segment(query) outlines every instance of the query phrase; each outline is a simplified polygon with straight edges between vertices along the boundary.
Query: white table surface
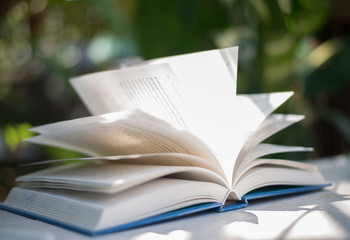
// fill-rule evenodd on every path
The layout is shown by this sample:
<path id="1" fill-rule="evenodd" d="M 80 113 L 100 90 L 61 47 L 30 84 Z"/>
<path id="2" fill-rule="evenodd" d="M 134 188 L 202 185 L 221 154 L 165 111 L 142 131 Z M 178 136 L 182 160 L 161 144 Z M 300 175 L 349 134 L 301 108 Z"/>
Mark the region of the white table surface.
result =
<path id="1" fill-rule="evenodd" d="M 187 239 L 350 239 L 350 156 L 338 156 L 314 161 L 327 180 L 333 182 L 333 185 L 325 190 L 299 195 L 294 195 L 289 197 L 275 198 L 264 201 L 251 202 L 248 208 L 224 213 L 214 213 L 208 212 L 130 230 L 94 237 L 90 237 L 48 224 L 0 210 L 0 239 L 36 239 L 40 240 L 69 239 L 131 239 L 135 240 L 144 239 L 176 239 L 180 240 Z"/>

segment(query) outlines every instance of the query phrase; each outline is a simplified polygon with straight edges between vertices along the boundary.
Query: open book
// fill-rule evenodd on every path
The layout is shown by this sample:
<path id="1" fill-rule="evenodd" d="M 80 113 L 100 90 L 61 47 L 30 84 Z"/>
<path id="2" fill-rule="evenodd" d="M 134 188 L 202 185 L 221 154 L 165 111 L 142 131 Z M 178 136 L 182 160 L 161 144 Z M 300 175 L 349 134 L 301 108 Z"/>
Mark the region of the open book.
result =
<path id="1" fill-rule="evenodd" d="M 274 145 L 261 143 L 266 138 L 292 124 L 301 120 L 304 116 L 294 115 L 271 114 L 275 109 L 292 96 L 291 92 L 262 94 L 236 95 L 236 77 L 238 48 L 214 50 L 153 60 L 134 67 L 91 74 L 71 79 L 71 83 L 93 116 L 45 125 L 32 128 L 38 135 L 26 141 L 73 150 L 90 156 L 73 160 L 74 164 L 65 164 L 17 177 L 18 186 L 14 187 L 1 208 L 39 219 L 87 234 L 100 234 L 134 227 L 213 208 L 220 212 L 244 207 L 250 199 L 321 189 L 326 185 L 321 175 L 314 166 L 301 162 L 261 158 L 274 153 L 312 150 L 304 147 Z M 74 159 L 48 161 L 55 162 L 72 160 Z"/>

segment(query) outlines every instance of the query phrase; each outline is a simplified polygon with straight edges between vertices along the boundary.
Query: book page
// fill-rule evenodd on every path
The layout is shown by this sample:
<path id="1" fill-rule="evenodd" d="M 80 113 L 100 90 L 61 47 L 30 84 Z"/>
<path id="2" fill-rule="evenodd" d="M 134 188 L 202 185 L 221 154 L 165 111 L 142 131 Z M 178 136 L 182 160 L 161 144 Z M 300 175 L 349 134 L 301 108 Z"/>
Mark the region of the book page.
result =
<path id="1" fill-rule="evenodd" d="M 47 160 L 28 163 L 22 164 L 19 166 L 29 166 L 59 163 L 81 162 L 90 162 L 97 161 L 102 162 L 131 164 L 150 165 L 173 166 L 193 166 L 202 168 L 207 169 L 216 173 L 223 177 L 225 175 L 219 165 L 213 163 L 205 159 L 192 155 L 180 153 L 150 153 L 148 154 L 135 154 L 125 155 L 107 156 L 89 157 L 75 158 L 63 159 Z"/>
<path id="2" fill-rule="evenodd" d="M 175 128 L 163 121 L 140 111 L 123 111 L 112 114 L 102 115 L 98 117 L 96 121 L 85 121 L 85 118 L 79 119 L 71 120 L 71 124 L 61 123 L 57 123 L 58 126 L 50 126 L 49 128 L 53 130 L 26 140 L 28 142 L 65 148 L 92 156 L 108 156 L 138 154 L 171 153 L 180 153 L 197 156 L 204 159 L 214 165 L 217 170 L 221 168 L 216 158 L 204 142 L 189 132 Z"/>
<path id="3" fill-rule="evenodd" d="M 225 48 L 219 49 L 221 55 L 226 65 L 228 71 L 231 76 L 231 80 L 232 78 L 234 81 L 235 86 L 234 87 L 234 91 L 237 92 L 237 80 L 234 79 L 237 79 L 238 61 L 238 47 L 228 47 L 230 48 Z"/>
<path id="4" fill-rule="evenodd" d="M 313 148 L 308 147 L 294 146 L 288 146 L 272 144 L 260 143 L 254 147 L 246 154 L 244 158 L 240 159 L 239 160 L 240 164 L 239 165 L 236 173 L 235 174 L 239 173 L 242 171 L 252 162 L 263 156 L 271 154 L 279 153 L 292 152 L 306 152 L 313 151 Z"/>
<path id="5" fill-rule="evenodd" d="M 277 93 L 259 94 L 237 95 L 234 102 L 226 110 L 226 114 L 219 120 L 212 122 L 212 128 L 205 132 L 205 126 L 202 126 L 204 134 L 197 134 L 215 151 L 228 179 L 233 179 L 233 170 L 237 160 L 238 155 L 249 137 L 256 132 L 259 127 L 268 115 L 294 94 L 291 92 L 279 92 Z"/>
<path id="6" fill-rule="evenodd" d="M 43 170 L 18 177 L 16 180 L 21 186 L 53 188 L 61 188 L 82 191 L 89 191 L 111 193 L 120 192 L 151 180 L 166 176 L 173 178 L 203 181 L 215 183 L 228 188 L 228 183 L 219 175 L 209 170 L 197 167 L 181 166 L 168 166 L 150 165 L 128 164 L 97 162 L 90 162 L 88 163 L 68 164 Z"/>
<path id="7" fill-rule="evenodd" d="M 266 118 L 268 116 L 275 110 L 290 98 L 294 93 L 289 91 L 287 92 L 264 93 L 254 94 L 241 94 L 236 97 L 233 107 L 236 114 L 233 124 L 238 130 L 249 131 L 256 131 L 257 129 Z"/>
<path id="8" fill-rule="evenodd" d="M 201 86 L 214 90 L 222 90 L 221 87 L 226 87 L 226 91 L 224 93 L 229 95 L 236 94 L 238 58 L 238 47 L 229 47 L 231 48 L 226 48 L 210 50 L 192 53 L 178 55 L 154 59 L 143 62 L 142 64 L 152 64 L 168 63 L 173 70 L 175 74 L 183 84 L 188 84 L 192 86 L 188 89 L 195 89 Z M 215 82 L 220 82 L 220 84 L 215 84 Z M 215 81 L 212 79 L 218 79 Z"/>
<path id="9" fill-rule="evenodd" d="M 146 64 L 153 65 L 168 63 L 181 85 L 186 103 L 193 109 L 200 113 L 207 113 L 212 111 L 216 112 L 215 106 L 219 106 L 232 101 L 232 99 L 236 94 L 238 51 L 238 47 L 228 48 L 229 49 L 212 50 L 167 57 L 146 61 Z"/>
<path id="10" fill-rule="evenodd" d="M 232 148 L 232 136 L 237 135 L 236 127 L 233 123 L 237 115 L 234 109 L 234 105 L 236 93 L 238 50 L 237 46 L 232 48 L 206 51 L 162 58 L 147 61 L 147 64 L 155 65 L 153 64 L 167 63 L 171 68 L 178 79 L 181 85 L 183 99 L 185 100 L 188 110 L 186 126 L 189 131 L 197 136 L 208 144 L 208 145 L 216 155 L 222 165 L 224 170 L 232 168 L 232 161 L 234 161 L 234 150 Z"/>
<path id="11" fill-rule="evenodd" d="M 92 115 L 96 115 L 125 110 L 138 109 L 172 124 L 177 127 L 184 129 L 186 125 L 185 121 L 186 113 L 185 103 L 183 99 L 178 80 L 172 71 L 168 64 L 161 64 L 154 66 L 150 65 L 95 73 L 73 78 L 70 82 Z"/>
<path id="12" fill-rule="evenodd" d="M 292 95 L 291 91 L 283 93 L 240 95 L 232 106 L 232 111 L 236 113 L 232 118 L 224 117 L 218 123 L 212 122 L 209 128 L 203 122 L 202 131 L 196 133 L 202 138 L 197 143 L 203 147 L 197 147 L 198 152 L 191 150 L 191 154 L 205 158 L 212 162 L 216 169 L 224 169 L 226 176 L 231 179 L 232 171 L 236 158 L 244 143 L 254 132 L 265 118 L 270 113 Z M 140 151 L 140 146 L 130 145 L 130 148 L 124 148 L 124 151 L 120 151 L 115 146 L 111 144 L 111 139 L 121 139 L 123 135 L 113 137 L 113 131 L 109 131 L 105 129 L 100 133 L 90 132 L 86 136 L 84 130 L 93 126 L 98 121 L 102 130 L 104 124 L 106 128 L 113 127 L 109 125 L 122 113 L 110 113 L 97 116 L 95 116 L 49 124 L 33 128 L 31 129 L 37 132 L 48 133 L 28 140 L 31 142 L 42 144 L 46 144 L 66 148 L 95 156 L 106 156 L 135 154 L 135 151 L 140 154 L 148 154 L 152 151 L 161 152 L 153 148 L 146 151 Z M 145 118 L 146 123 L 151 124 L 153 129 L 157 124 L 155 131 L 162 134 L 168 134 L 166 129 L 172 126 L 155 119 L 149 121 Z M 142 120 L 145 116 L 132 114 L 128 118 L 135 118 L 129 121 L 134 123 L 136 128 L 138 124 L 144 124 Z M 80 133 L 74 137 L 69 138 L 69 140 L 57 139 L 57 134 L 72 134 L 72 128 L 75 133 L 79 129 Z M 93 143 L 95 137 L 100 135 L 105 139 L 98 144 Z M 180 142 L 184 142 L 182 138 L 187 138 L 183 131 L 176 131 L 179 138 L 181 134 Z M 191 137 L 188 141 L 193 145 L 197 145 L 196 140 Z M 163 152 L 178 151 L 178 149 L 172 148 L 167 150 Z M 162 144 L 158 142 L 151 141 L 145 144 Z M 104 138 L 102 134 L 110 134 L 110 138 Z M 113 152 L 105 150 L 106 148 L 112 148 Z M 190 151 L 181 151 L 187 155 Z M 143 126 L 136 131 L 139 131 L 146 126 Z M 93 149 L 100 148 L 99 152 Z M 83 137 L 83 141 L 77 140 Z M 88 140 L 88 144 L 82 144 Z M 201 141 L 205 142 L 205 147 Z M 136 150 L 131 148 L 136 146 Z M 74 143 L 79 142 L 78 146 Z M 226 125 L 222 123 L 226 121 Z M 98 131 L 97 127 L 94 131 Z M 53 131 L 57 133 L 49 133 Z"/>
<path id="13" fill-rule="evenodd" d="M 223 50 L 214 50 L 153 60 L 148 62 L 142 66 L 92 74 L 72 79 L 71 82 L 73 86 L 93 114 L 98 114 L 103 112 L 118 111 L 125 109 L 135 108 L 166 121 L 182 129 L 186 129 L 206 143 L 217 159 L 222 158 L 221 162 L 229 162 L 232 170 L 232 159 L 234 155 L 231 142 L 233 135 L 237 135 L 236 131 L 237 127 L 232 124 L 236 116 L 233 106 L 235 98 L 237 61 L 238 48 Z M 152 87 L 146 88 L 138 86 L 153 81 L 154 76 L 158 78 L 163 94 L 159 94 Z M 176 99 L 170 104 L 163 104 L 165 113 L 171 110 L 171 114 L 164 114 L 160 111 L 155 110 L 162 98 L 171 100 Z M 141 82 L 133 80 L 140 78 Z M 222 168 L 227 169 L 228 165 Z M 124 85 L 120 86 L 122 81 Z"/>
<path id="14" fill-rule="evenodd" d="M 322 176 L 319 172 L 315 171 L 308 171 L 302 168 L 281 167 L 275 166 L 262 166 L 258 167 L 254 167 L 250 169 L 240 177 L 240 179 L 233 188 L 233 191 L 239 199 L 245 194 L 255 189 L 266 186 L 279 185 L 313 185 L 324 184 L 325 182 Z"/>
<path id="15" fill-rule="evenodd" d="M 66 128 L 73 128 L 76 126 L 87 124 L 91 123 L 108 121 L 110 119 L 111 121 L 121 115 L 119 114 L 121 113 L 114 112 L 95 116 L 90 116 L 77 119 L 68 120 L 52 123 L 47 124 L 33 127 L 29 129 L 30 131 L 41 134 L 48 133 L 52 131 L 60 130 L 64 130 Z"/>
<path id="16" fill-rule="evenodd" d="M 308 152 L 313 151 L 313 148 L 307 147 L 278 145 L 274 144 L 260 143 L 250 150 L 246 155 L 241 161 L 242 162 L 250 162 L 254 160 L 263 156 L 277 153 L 294 152 Z"/>
<path id="17" fill-rule="evenodd" d="M 313 165 L 302 162 L 294 161 L 290 160 L 274 159 L 254 159 L 256 160 L 252 161 L 248 164 L 246 166 L 243 170 L 239 171 L 235 176 L 235 180 L 233 184 L 234 185 L 236 185 L 241 179 L 243 175 L 251 169 L 255 167 L 264 165 L 267 166 L 274 166 L 281 167 L 294 168 L 309 171 L 317 171 L 317 168 Z"/>
<path id="18" fill-rule="evenodd" d="M 271 136 L 277 132 L 301 120 L 305 117 L 301 115 L 283 114 L 273 114 L 268 116 L 258 129 L 249 138 L 245 143 L 240 152 L 237 158 L 237 161 L 233 172 L 234 180 L 235 181 L 238 172 L 242 171 L 251 162 L 243 162 L 243 160 L 250 151 L 252 149 L 265 139 Z"/>

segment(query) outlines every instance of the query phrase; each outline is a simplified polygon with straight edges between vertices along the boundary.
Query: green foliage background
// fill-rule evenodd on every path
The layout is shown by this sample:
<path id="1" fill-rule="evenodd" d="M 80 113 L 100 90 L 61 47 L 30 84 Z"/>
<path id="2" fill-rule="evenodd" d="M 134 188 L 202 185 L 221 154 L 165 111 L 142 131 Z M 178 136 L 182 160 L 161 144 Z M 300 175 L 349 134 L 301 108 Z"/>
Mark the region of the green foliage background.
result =
<path id="1" fill-rule="evenodd" d="M 345 153 L 350 149 L 349 65 L 350 59 L 349 34 L 350 20 L 349 16 L 350 4 L 343 0 L 332 1 L 326 0 L 161 0 L 91 0 L 87 1 L 39 0 L 17 0 L 0 2 L 0 112 L 0 195 L 4 196 L 13 183 L 14 177 L 25 170 L 14 166 L 21 162 L 79 156 L 75 153 L 25 144 L 23 140 L 31 136 L 28 127 L 89 115 L 68 83 L 70 77 L 87 73 L 115 68 L 128 61 L 153 58 L 239 45 L 238 93 L 247 93 L 295 90 L 294 99 L 281 107 L 278 111 L 307 115 L 305 120 L 268 140 L 282 144 L 311 146 L 316 149 L 311 157 Z"/>

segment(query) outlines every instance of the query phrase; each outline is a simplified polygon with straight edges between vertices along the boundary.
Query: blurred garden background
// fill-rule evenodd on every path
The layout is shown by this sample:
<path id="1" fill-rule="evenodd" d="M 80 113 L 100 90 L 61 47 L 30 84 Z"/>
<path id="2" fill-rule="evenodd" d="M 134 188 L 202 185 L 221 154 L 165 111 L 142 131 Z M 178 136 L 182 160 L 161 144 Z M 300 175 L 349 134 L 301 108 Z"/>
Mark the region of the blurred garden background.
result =
<path id="1" fill-rule="evenodd" d="M 90 115 L 68 83 L 70 77 L 97 71 L 113 69 L 124 63 L 141 59 L 147 59 L 239 45 L 238 93 L 252 93 L 293 90 L 295 94 L 292 100 L 282 106 L 279 111 L 306 115 L 306 119 L 278 134 L 268 141 L 281 144 L 310 146 L 315 148 L 315 152 L 295 158 L 312 158 L 347 153 L 350 147 L 350 1 L 344 0 L 182 0 L 69 0 L 12 0 L 0 2 L 0 192 L 0 200 L 4 199 L 16 176 L 32 169 L 17 167 L 19 163 L 41 160 L 74 157 L 79 155 L 58 149 L 25 144 L 22 139 L 31 137 L 28 127 Z"/>

